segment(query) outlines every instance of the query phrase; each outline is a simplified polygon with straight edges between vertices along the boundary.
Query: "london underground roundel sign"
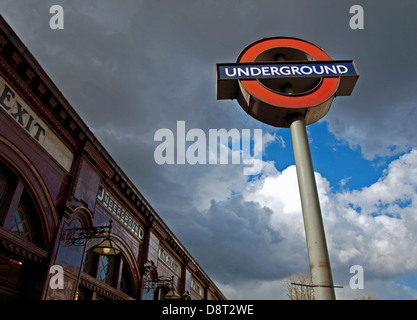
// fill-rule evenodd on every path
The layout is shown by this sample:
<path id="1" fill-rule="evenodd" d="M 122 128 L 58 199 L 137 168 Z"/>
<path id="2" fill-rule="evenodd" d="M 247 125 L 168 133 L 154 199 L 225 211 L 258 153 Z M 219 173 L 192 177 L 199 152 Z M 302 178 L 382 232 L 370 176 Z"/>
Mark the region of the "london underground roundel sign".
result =
<path id="1" fill-rule="evenodd" d="M 306 125 L 316 122 L 327 113 L 335 96 L 345 96 L 350 95 L 359 76 L 353 61 L 335 61 L 321 48 L 309 42 L 300 39 L 283 37 L 275 37 L 260 40 L 246 47 L 239 56 L 236 63 L 229 63 L 217 64 L 217 99 L 237 99 L 242 108 L 253 117 L 265 123 L 279 127 L 289 127 L 289 116 L 294 113 L 300 113 L 304 115 Z"/>

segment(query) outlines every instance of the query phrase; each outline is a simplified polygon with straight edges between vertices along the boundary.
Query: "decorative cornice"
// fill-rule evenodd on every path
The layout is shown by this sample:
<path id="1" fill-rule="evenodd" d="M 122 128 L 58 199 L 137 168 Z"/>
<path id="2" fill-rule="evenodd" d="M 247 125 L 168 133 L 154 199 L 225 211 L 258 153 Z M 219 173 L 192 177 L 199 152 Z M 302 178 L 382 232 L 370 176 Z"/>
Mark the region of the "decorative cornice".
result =
<path id="1" fill-rule="evenodd" d="M 0 227 L 0 245 L 6 249 L 10 251 L 15 253 L 20 256 L 36 263 L 41 263 L 45 261 L 48 257 L 48 253 L 44 250 L 32 244 L 27 242 L 23 243 L 24 240 L 18 237 L 11 234 L 4 229 Z"/>
<path id="2" fill-rule="evenodd" d="M 24 81 L 19 74 L 22 70 L 22 67 L 19 68 L 11 66 L 9 62 L 5 60 L 3 56 L 0 56 L 0 71 L 11 85 L 15 87 L 19 93 L 39 116 L 41 116 L 44 121 L 49 124 L 50 128 L 59 136 L 63 139 L 65 143 L 72 151 L 76 150 L 80 141 L 76 141 L 70 131 L 66 130 L 66 126 L 62 123 L 65 118 L 62 118 L 62 113 L 57 110 L 62 107 L 58 104 L 54 107 L 46 108 L 45 103 L 46 97 L 49 93 L 45 91 L 45 86 L 40 83 L 33 85 L 39 81 L 37 77 Z M 46 93 L 43 95 L 37 95 L 33 93 L 34 88 L 38 87 L 42 86 L 42 91 Z"/>

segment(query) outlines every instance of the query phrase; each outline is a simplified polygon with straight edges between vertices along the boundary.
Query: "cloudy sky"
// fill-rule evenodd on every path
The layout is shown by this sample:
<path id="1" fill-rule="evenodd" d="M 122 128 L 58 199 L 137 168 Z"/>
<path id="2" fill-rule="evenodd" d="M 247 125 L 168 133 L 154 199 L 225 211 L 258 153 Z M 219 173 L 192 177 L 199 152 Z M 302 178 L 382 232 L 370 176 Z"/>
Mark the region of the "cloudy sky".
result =
<path id="1" fill-rule="evenodd" d="M 249 44 L 264 37 L 289 36 L 308 40 L 322 47 L 336 60 L 353 59 L 361 75 L 351 97 L 336 97 L 328 115 L 317 123 L 307 126 L 335 284 L 345 288 L 336 290 L 337 299 L 348 299 L 369 294 L 381 299 L 417 299 L 417 168 L 416 109 L 417 95 L 416 66 L 417 46 L 415 41 L 417 4 L 415 0 L 388 1 L 384 0 L 350 1 L 306 0 L 281 1 L 277 0 L 131 0 L 50 1 L 42 0 L 1 0 L 1 13 L 92 131 L 189 251 L 229 299 L 286 299 L 282 280 L 291 275 L 309 271 L 303 223 L 289 129 L 271 127 L 260 123 L 248 116 L 235 101 L 216 100 L 215 64 L 235 61 L 241 50 Z M 185 121 L 185 131 L 197 128 L 208 134 L 210 129 L 263 130 L 262 174 L 250 176 L 243 174 L 243 165 L 183 164 L 158 165 L 153 154 L 161 142 L 153 139 L 158 129 L 170 129 L 176 138 L 178 121 Z M 364 11 L 364 30 L 352 30 L 349 25 L 351 5 L 362 4 Z M 64 30 L 51 30 L 49 8 L 56 3 L 64 8 Z M 349 269 L 355 265 L 363 266 L 364 273 L 364 289 L 351 290 Z M 187 149 L 193 142 L 186 142 Z"/>

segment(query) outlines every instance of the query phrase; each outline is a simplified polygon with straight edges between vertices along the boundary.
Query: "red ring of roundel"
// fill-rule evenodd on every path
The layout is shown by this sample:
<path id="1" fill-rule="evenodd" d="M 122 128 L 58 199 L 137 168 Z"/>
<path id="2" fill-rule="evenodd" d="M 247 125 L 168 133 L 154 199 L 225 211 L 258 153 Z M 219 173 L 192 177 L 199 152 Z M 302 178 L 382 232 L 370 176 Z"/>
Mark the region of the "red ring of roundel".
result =
<path id="1" fill-rule="evenodd" d="M 256 80 L 240 80 L 243 87 L 252 95 L 264 102 L 278 107 L 295 108 L 304 108 L 318 105 L 326 101 L 334 95 L 338 87 L 340 81 L 340 77 L 332 78 L 328 78 L 324 77 L 318 88 L 312 92 L 301 96 L 288 96 L 269 90 Z M 299 39 L 289 38 L 267 38 L 254 43 L 245 48 L 236 61 L 239 63 L 249 63 L 254 62 L 256 57 L 263 52 L 272 48 L 283 47 L 294 48 L 305 52 L 309 54 L 318 61 L 323 60 L 332 60 L 328 54 L 318 47 L 308 42 Z"/>

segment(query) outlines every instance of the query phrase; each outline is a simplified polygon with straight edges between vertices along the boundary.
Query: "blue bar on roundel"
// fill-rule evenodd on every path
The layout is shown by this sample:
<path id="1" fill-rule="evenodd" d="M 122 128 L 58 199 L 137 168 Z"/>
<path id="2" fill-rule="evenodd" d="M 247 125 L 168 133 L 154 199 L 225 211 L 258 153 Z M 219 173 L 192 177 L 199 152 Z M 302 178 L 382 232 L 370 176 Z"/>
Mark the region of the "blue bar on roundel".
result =
<path id="1" fill-rule="evenodd" d="M 265 63 L 248 63 L 218 64 L 217 67 L 218 80 L 237 79 L 277 78 L 311 77 L 333 77 L 354 76 L 358 75 L 353 61 L 307 61 L 309 62 Z"/>

